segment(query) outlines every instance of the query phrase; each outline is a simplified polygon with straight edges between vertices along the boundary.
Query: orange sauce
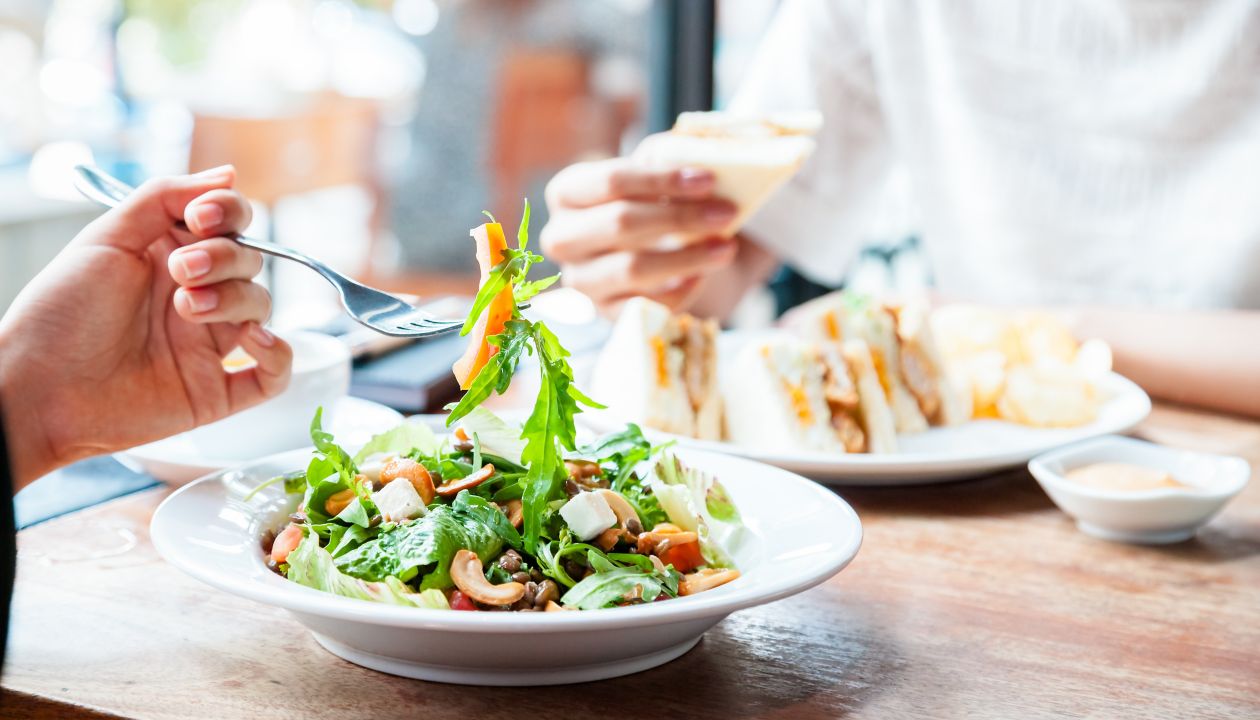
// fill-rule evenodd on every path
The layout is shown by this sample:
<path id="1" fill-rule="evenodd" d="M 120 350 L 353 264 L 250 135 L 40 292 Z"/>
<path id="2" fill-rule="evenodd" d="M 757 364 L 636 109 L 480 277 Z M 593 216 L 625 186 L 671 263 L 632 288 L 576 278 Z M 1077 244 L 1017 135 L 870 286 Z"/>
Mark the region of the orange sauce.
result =
<path id="1" fill-rule="evenodd" d="M 1076 468 L 1066 473 L 1065 477 L 1075 483 L 1099 490 L 1134 492 L 1165 488 L 1189 488 L 1185 484 L 1178 481 L 1165 471 L 1133 464 L 1113 462 L 1100 462 Z"/>

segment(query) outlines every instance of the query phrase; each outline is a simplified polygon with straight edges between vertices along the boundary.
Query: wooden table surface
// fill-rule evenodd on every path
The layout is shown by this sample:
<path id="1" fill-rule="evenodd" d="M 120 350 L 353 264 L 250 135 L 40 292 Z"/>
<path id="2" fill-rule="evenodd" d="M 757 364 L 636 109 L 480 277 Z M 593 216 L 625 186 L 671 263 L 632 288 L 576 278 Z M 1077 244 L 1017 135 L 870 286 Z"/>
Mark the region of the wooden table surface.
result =
<path id="1" fill-rule="evenodd" d="M 712 630 L 693 651 L 666 666 L 617 680 L 555 688 L 469 688 L 402 679 L 356 667 L 325 652 L 288 614 L 210 589 L 162 563 L 147 540 L 147 519 L 166 491 L 147 491 L 20 532 L 20 569 L 0 717 L 271 718 L 425 717 L 430 718 L 796 718 L 1260 718 L 1260 482 L 1255 482 L 1194 540 L 1162 548 L 1102 542 L 1079 533 L 1022 470 L 970 481 L 913 488 L 840 490 L 864 520 L 865 544 L 853 565 L 825 585 L 785 601 L 735 614 Z M 1237 454 L 1260 463 L 1260 424 L 1159 407 L 1138 434 L 1167 444 Z"/>

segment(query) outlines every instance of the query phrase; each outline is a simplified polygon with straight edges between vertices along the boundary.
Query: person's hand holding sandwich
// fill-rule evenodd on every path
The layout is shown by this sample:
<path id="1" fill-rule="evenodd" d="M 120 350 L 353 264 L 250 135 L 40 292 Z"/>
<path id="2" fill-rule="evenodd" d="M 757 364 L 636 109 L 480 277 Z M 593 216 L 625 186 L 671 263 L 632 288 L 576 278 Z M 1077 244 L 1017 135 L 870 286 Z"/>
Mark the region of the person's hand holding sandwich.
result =
<path id="1" fill-rule="evenodd" d="M 547 187 L 546 198 L 551 218 L 540 236 L 545 255 L 561 263 L 565 283 L 589 296 L 604 312 L 614 312 L 629 297 L 644 295 L 677 310 L 687 306 L 693 299 L 702 277 L 730 265 L 736 255 L 736 241 L 720 234 L 737 215 L 733 203 L 715 196 L 715 173 L 701 168 L 650 168 L 628 157 L 575 164 L 558 173 Z"/>
<path id="2" fill-rule="evenodd" d="M 811 137 L 822 124 L 818 113 L 796 113 L 764 118 L 750 118 L 722 113 L 683 113 L 672 130 L 647 137 L 631 157 L 578 164 L 561 171 L 549 184 L 546 195 L 551 218 L 541 234 L 544 252 L 561 263 L 566 283 L 590 296 L 605 313 L 612 314 L 631 296 L 645 296 L 675 310 L 692 309 L 706 315 L 725 315 L 745 289 L 761 279 L 777 264 L 771 255 L 735 234 L 752 213 L 799 168 L 815 146 Z"/>

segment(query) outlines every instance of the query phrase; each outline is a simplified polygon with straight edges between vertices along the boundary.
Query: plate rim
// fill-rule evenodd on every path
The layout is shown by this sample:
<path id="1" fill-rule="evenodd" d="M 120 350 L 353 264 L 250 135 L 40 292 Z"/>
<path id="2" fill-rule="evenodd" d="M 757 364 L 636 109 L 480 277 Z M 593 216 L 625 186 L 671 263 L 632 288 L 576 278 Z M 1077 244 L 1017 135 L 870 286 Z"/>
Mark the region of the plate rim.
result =
<path id="1" fill-rule="evenodd" d="M 228 500 L 223 480 L 226 473 L 286 460 L 288 456 L 311 453 L 312 447 L 277 454 L 231 469 L 217 470 L 181 487 L 165 499 L 154 512 L 149 525 L 150 540 L 163 560 L 186 574 L 218 590 L 293 612 L 329 619 L 399 628 L 451 632 L 492 633 L 539 633 L 622 629 L 647 625 L 665 625 L 715 617 L 720 618 L 737 611 L 783 599 L 820 585 L 844 570 L 856 558 L 864 539 L 864 529 L 856 511 L 838 494 L 796 473 L 740 457 L 692 448 L 679 448 L 686 461 L 697 457 L 701 469 L 704 456 L 719 457 L 722 461 L 748 465 L 750 473 L 769 469 L 787 476 L 780 480 L 802 483 L 800 488 L 841 515 L 850 530 L 839 538 L 825 563 L 766 592 L 753 586 L 714 596 L 699 595 L 680 603 L 664 603 L 567 613 L 468 613 L 398 606 L 338 596 L 290 582 L 274 574 L 264 580 L 214 571 L 185 561 L 182 551 L 163 528 L 175 505 L 187 501 L 186 496 L 216 485 L 222 489 L 222 500 Z"/>
<path id="2" fill-rule="evenodd" d="M 744 447 L 725 441 L 706 441 L 643 427 L 644 434 L 655 442 L 675 442 L 678 446 L 739 457 L 798 473 L 810 473 L 817 480 L 835 481 L 839 484 L 883 485 L 943 482 L 1023 464 L 1038 455 L 1080 442 L 1107 435 L 1122 434 L 1133 429 L 1151 414 L 1153 406 L 1149 395 L 1133 381 L 1111 370 L 1107 376 L 1107 382 L 1138 404 L 1133 413 L 1114 422 L 1083 430 L 1089 425 L 1063 429 L 1080 433 L 1040 445 L 984 454 L 968 453 L 901 453 L 877 454 L 777 453 L 753 447 Z M 581 413 L 577 419 L 589 429 L 601 432 L 625 422 L 606 411 Z M 972 419 L 967 422 L 1005 422 Z M 1032 432 L 1044 429 L 1019 426 Z"/>
<path id="3" fill-rule="evenodd" d="M 175 435 L 114 453 L 114 455 L 140 464 L 157 463 L 169 465 L 177 465 L 181 467 L 202 469 L 212 473 L 238 466 L 250 465 L 287 453 L 308 448 L 296 448 L 248 460 L 204 457 L 197 457 L 195 462 L 187 462 L 195 458 L 188 457 L 173 459 L 170 455 L 154 453 L 146 449 L 167 443 L 185 433 L 179 433 Z M 371 405 L 378 409 L 388 410 L 397 416 L 397 423 L 406 419 L 405 415 L 387 405 L 369 399 L 346 395 L 334 401 L 338 403 L 349 403 L 353 405 Z"/>

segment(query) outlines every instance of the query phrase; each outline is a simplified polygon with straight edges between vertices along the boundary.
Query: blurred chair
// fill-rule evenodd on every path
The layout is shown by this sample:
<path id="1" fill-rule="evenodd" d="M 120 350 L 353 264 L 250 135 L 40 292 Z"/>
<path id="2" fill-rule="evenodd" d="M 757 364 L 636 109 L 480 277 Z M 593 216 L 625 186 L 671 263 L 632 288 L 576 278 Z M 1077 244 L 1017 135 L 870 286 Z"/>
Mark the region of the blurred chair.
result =
<path id="1" fill-rule="evenodd" d="M 636 108 L 598 101 L 592 93 L 589 60 L 581 54 L 556 50 L 523 49 L 510 52 L 502 64 L 495 92 L 491 150 L 492 192 L 495 212 L 514 217 L 532 181 L 542 174 L 548 175 L 574 161 L 590 154 L 611 155 L 617 151 L 621 135 L 636 113 Z"/>

